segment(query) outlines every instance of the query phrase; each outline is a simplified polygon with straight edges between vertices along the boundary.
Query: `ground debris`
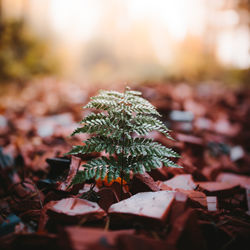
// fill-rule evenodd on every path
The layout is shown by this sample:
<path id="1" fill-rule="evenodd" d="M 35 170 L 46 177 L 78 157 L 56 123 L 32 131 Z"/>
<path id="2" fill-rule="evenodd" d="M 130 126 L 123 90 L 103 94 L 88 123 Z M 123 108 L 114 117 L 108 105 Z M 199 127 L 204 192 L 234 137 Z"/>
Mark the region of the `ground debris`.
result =
<path id="1" fill-rule="evenodd" d="M 172 250 L 193 249 L 211 249 L 215 250 L 248 249 L 250 244 L 249 240 L 250 230 L 250 106 L 250 89 L 229 89 L 219 86 L 202 84 L 196 87 L 185 83 L 175 84 L 150 83 L 137 87 L 162 115 L 161 121 L 168 126 L 175 141 L 170 141 L 159 133 L 152 132 L 147 136 L 177 151 L 181 156 L 178 163 L 183 169 L 174 169 L 163 166 L 148 173 L 131 176 L 132 183 L 125 183 L 121 194 L 119 178 L 110 184 L 105 180 L 91 180 L 83 184 L 70 186 L 72 180 L 77 172 L 87 160 L 100 156 L 100 153 L 80 154 L 75 157 L 64 156 L 75 145 L 81 145 L 83 140 L 88 139 L 83 134 L 69 137 L 82 117 L 81 108 L 96 89 L 85 90 L 77 87 L 72 93 L 72 86 L 64 85 L 59 81 L 43 80 L 32 87 L 24 88 L 18 95 L 3 97 L 0 101 L 0 249 L 122 249 L 126 250 L 139 249 L 168 249 Z"/>

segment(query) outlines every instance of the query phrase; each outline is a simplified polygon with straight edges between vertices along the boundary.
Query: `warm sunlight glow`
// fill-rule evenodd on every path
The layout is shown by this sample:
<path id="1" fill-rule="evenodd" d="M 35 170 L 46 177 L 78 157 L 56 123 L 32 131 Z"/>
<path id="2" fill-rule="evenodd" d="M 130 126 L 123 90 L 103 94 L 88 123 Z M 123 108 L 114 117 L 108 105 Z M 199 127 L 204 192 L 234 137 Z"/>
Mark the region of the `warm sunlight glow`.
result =
<path id="1" fill-rule="evenodd" d="M 117 67 L 126 76 L 134 70 L 139 72 L 142 68 L 147 74 L 149 68 L 152 72 L 156 72 L 156 68 L 163 72 L 171 67 L 176 72 L 182 72 L 184 68 L 188 71 L 192 68 L 197 70 L 200 66 L 204 67 L 213 60 L 226 67 L 233 67 L 246 70 L 250 65 L 249 53 L 250 47 L 250 37 L 248 25 L 249 21 L 248 14 L 247 10 L 239 10 L 235 1 L 215 0 L 80 0 L 2 0 L 4 13 L 12 18 L 15 17 L 24 18 L 37 34 L 41 34 L 52 40 L 59 54 L 66 55 L 67 68 L 75 68 L 79 72 L 85 69 L 89 72 L 90 67 L 95 74 L 99 74 L 103 77 L 105 71 L 105 77 L 113 72 L 118 72 Z"/>
<path id="2" fill-rule="evenodd" d="M 89 39 L 93 35 L 94 35 L 97 29 L 97 25 L 99 21 L 101 10 L 100 5 L 98 5 L 98 1 L 94 0 L 76 0 L 72 1 L 64 0 L 52 0 L 50 8 L 50 17 L 52 22 L 52 26 L 55 31 L 61 36 L 68 40 L 73 40 L 75 41 Z"/>
<path id="3" fill-rule="evenodd" d="M 250 57 L 249 53 L 250 45 L 250 33 L 248 27 L 245 27 L 231 31 L 225 31 L 220 33 L 218 37 L 218 42 L 217 53 L 220 60 L 223 63 L 230 66 L 235 66 L 235 67 L 244 69 L 245 68 L 250 67 Z"/>
<path id="4" fill-rule="evenodd" d="M 130 26 L 134 25 L 137 23 L 142 23 L 145 25 L 151 23 L 156 26 L 161 26 L 162 32 L 168 32 L 171 38 L 178 41 L 184 39 L 188 32 L 196 34 L 200 34 L 204 25 L 204 18 L 202 18 L 204 11 L 204 4 L 202 0 L 177 0 L 173 1 L 169 0 L 130 0 L 126 1 L 118 0 L 114 1 L 110 0 L 110 4 L 114 4 L 122 6 L 124 14 L 119 18 L 125 18 Z M 53 28 L 67 39 L 78 40 L 78 39 L 85 40 L 99 31 L 103 21 L 104 14 L 107 13 L 114 14 L 115 8 L 113 9 L 108 5 L 103 2 L 94 0 L 76 0 L 72 1 L 62 0 L 51 0 L 51 19 Z M 73 36 L 67 36 L 69 31 Z M 117 22 L 121 22 L 123 20 L 117 20 Z"/>

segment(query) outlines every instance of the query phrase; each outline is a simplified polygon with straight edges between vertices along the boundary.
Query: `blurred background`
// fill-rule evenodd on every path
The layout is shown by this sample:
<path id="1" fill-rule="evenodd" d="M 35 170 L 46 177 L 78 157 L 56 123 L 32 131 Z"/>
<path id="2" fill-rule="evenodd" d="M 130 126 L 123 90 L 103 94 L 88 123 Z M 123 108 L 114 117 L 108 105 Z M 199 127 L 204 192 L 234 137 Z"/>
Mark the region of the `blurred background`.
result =
<path id="1" fill-rule="evenodd" d="M 247 85 L 249 80 L 250 52 L 249 10 L 250 0 L 139 0 L 23 0 L 0 0 L 0 85 L 2 90 L 9 83 L 23 85 L 42 76 L 52 76 L 62 80 L 78 82 L 85 85 L 130 82 L 140 83 L 150 81 L 184 81 L 192 83 L 197 83 L 205 81 L 220 81 L 228 85 Z"/>

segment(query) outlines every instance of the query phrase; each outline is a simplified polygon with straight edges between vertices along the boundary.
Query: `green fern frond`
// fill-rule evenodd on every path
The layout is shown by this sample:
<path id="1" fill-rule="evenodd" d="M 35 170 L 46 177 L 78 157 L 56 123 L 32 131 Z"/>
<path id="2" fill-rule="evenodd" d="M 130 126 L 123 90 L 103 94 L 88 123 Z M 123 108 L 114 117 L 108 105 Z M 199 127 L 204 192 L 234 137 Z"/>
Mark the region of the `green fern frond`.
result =
<path id="1" fill-rule="evenodd" d="M 80 183 L 90 179 L 103 179 L 107 176 L 109 182 L 119 177 L 123 179 L 129 180 L 130 173 L 143 173 L 162 166 L 173 167 L 180 167 L 170 159 L 180 157 L 176 152 L 153 140 L 141 137 L 146 135 L 152 131 L 157 131 L 163 134 L 166 138 L 173 139 L 170 135 L 170 131 L 163 122 L 158 119 L 160 115 L 154 106 L 141 96 L 141 92 L 131 90 L 127 88 L 124 93 L 113 91 L 100 91 L 98 95 L 91 98 L 90 102 L 84 107 L 100 111 L 97 113 L 91 113 L 84 118 L 80 123 L 82 126 L 76 129 L 72 134 L 85 133 L 92 134 L 92 137 L 84 141 L 82 146 L 74 146 L 71 151 L 67 153 L 72 155 L 77 154 L 83 154 L 95 152 L 101 152 L 105 151 L 109 156 L 96 158 L 89 161 L 83 166 L 83 170 L 78 172 L 72 182 L 72 184 Z"/>

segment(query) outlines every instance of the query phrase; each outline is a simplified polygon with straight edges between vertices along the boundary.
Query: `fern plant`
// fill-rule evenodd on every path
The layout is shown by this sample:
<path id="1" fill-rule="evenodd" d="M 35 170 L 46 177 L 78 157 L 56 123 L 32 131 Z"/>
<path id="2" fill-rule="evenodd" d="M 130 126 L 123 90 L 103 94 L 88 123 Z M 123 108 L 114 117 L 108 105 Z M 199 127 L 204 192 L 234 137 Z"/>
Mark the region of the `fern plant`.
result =
<path id="1" fill-rule="evenodd" d="M 171 149 L 166 147 L 159 143 L 145 137 L 150 131 L 158 131 L 171 140 L 168 128 L 158 118 L 160 115 L 152 104 L 140 96 L 141 92 L 131 90 L 127 87 L 124 93 L 113 91 L 102 91 L 96 96 L 92 97 L 90 102 L 83 108 L 94 109 L 100 112 L 96 113 L 91 113 L 84 118 L 81 122 L 82 126 L 76 129 L 71 135 L 82 133 L 88 133 L 93 136 L 86 140 L 83 146 L 73 146 L 72 150 L 66 154 L 72 155 L 106 151 L 107 156 L 103 156 L 90 160 L 84 165 L 83 171 L 78 171 L 72 182 L 72 185 L 80 183 L 93 178 L 97 179 L 101 178 L 102 180 L 107 176 L 108 182 L 121 177 L 121 189 L 124 180 L 129 181 L 130 173 L 143 173 L 152 169 L 161 167 L 162 165 L 170 167 L 181 167 L 168 158 L 179 157 L 179 155 Z"/>

